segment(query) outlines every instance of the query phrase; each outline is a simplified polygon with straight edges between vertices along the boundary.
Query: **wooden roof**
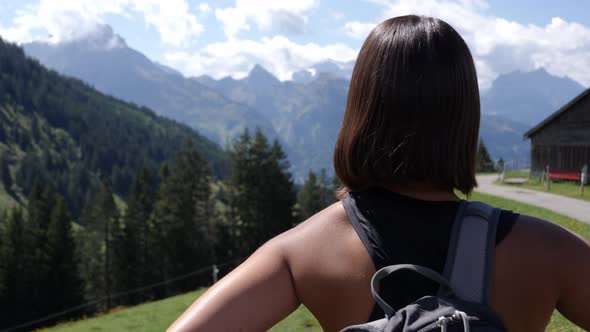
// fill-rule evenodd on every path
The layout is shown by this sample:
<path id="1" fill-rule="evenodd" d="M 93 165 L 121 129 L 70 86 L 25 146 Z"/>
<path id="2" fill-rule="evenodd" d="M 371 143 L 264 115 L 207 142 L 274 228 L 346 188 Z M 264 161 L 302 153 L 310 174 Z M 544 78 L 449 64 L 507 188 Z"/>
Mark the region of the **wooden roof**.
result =
<path id="1" fill-rule="evenodd" d="M 555 119 L 568 110 L 578 102 L 584 98 L 590 95 L 590 88 L 588 88 L 565 105 L 545 119 L 537 125 L 528 131 L 524 134 L 525 138 L 529 138 L 534 135 Z"/>

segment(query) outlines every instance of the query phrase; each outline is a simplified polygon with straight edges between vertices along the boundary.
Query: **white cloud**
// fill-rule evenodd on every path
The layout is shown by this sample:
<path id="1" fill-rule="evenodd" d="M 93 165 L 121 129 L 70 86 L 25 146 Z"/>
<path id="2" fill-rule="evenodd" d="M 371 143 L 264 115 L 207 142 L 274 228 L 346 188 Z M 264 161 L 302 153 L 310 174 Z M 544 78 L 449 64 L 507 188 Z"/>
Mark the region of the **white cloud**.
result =
<path id="1" fill-rule="evenodd" d="M 314 43 L 300 44 L 295 43 L 281 35 L 270 38 L 264 37 L 259 41 L 231 39 L 224 42 L 210 44 L 195 52 L 181 51 L 174 51 L 166 53 L 165 58 L 169 65 L 184 69 L 185 73 L 191 76 L 196 76 L 207 74 L 217 79 L 227 76 L 232 76 L 236 78 L 241 78 L 247 75 L 249 69 L 256 64 L 260 64 L 275 75 L 281 80 L 289 80 L 294 71 L 304 70 L 317 63 L 328 60 L 339 62 L 346 62 L 356 59 L 357 51 L 343 44 L 334 44 L 322 46 Z"/>
<path id="2" fill-rule="evenodd" d="M 164 1 L 158 0 L 128 0 L 131 8 L 143 14 L 146 23 L 155 26 L 158 30 L 162 40 L 166 44 L 177 47 L 182 47 L 190 45 L 202 32 L 204 28 L 198 21 L 197 17 L 189 11 L 189 6 L 186 0 L 168 0 Z"/>
<path id="3" fill-rule="evenodd" d="M 350 37 L 356 39 L 362 39 L 366 38 L 369 33 L 376 25 L 376 23 L 368 22 L 369 23 L 364 23 L 356 21 L 345 22 L 344 28 L 344 32 Z"/>
<path id="4" fill-rule="evenodd" d="M 488 11 L 490 5 L 484 0 L 418 0 L 369 0 L 383 7 L 383 15 L 380 19 L 409 14 L 427 15 L 442 19 L 452 25 L 461 34 L 468 44 L 474 56 L 480 79 L 480 85 L 485 89 L 500 74 L 518 70 L 530 70 L 543 67 L 552 74 L 560 76 L 568 76 L 590 87 L 590 28 L 574 22 L 568 22 L 558 17 L 554 18 L 544 26 L 530 24 L 526 25 L 491 15 Z M 344 24 L 344 30 L 349 36 L 358 37 L 367 34 L 370 25 L 379 22 L 360 22 L 352 21 Z"/>
<path id="5" fill-rule="evenodd" d="M 112 14 L 133 19 L 138 17 L 159 33 L 166 61 L 189 75 L 209 74 L 215 77 L 230 75 L 237 77 L 243 76 L 256 63 L 262 64 L 281 79 L 288 79 L 294 71 L 306 69 L 317 62 L 332 60 L 346 62 L 354 59 L 358 50 L 345 44 L 332 44 L 328 41 L 303 44 L 290 41 L 286 35 L 307 31 L 312 12 L 319 4 L 319 0 L 236 0 L 231 6 L 214 9 L 215 3 L 204 0 L 193 2 L 186 0 L 38 0 L 38 4 L 23 6 L 8 25 L 0 26 L 0 34 L 3 38 L 21 43 L 41 38 L 54 42 L 58 42 L 81 38 L 97 30 Z M 483 0 L 365 0 L 380 7 L 382 15 L 375 21 L 363 22 L 352 20 L 346 23 L 343 15 L 328 8 L 328 19 L 341 26 L 342 33 L 354 40 L 350 45 L 362 40 L 375 25 L 385 18 L 408 14 L 421 14 L 441 18 L 455 27 L 467 42 L 474 56 L 482 88 L 486 88 L 500 74 L 516 70 L 531 70 L 542 66 L 555 75 L 568 76 L 590 87 L 590 27 L 556 17 L 543 25 L 524 24 L 491 15 L 489 3 Z M 201 20 L 215 12 L 227 39 L 202 46 L 195 42 L 204 30 Z M 275 36 L 251 40 L 242 39 L 241 33 L 252 29 L 260 36 Z"/>
<path id="6" fill-rule="evenodd" d="M 339 21 L 344 20 L 346 17 L 344 13 L 334 10 L 330 10 L 330 15 L 334 20 Z"/>
<path id="7" fill-rule="evenodd" d="M 198 7 L 200 12 L 203 13 L 209 13 L 211 10 L 211 8 L 208 3 L 200 3 Z"/>
<path id="8" fill-rule="evenodd" d="M 239 32 L 251 30 L 253 23 L 260 31 L 270 31 L 271 29 L 288 33 L 301 33 L 307 29 L 310 14 L 312 10 L 319 2 L 319 0 L 236 0 L 235 6 L 231 7 L 216 9 L 215 13 L 217 18 L 223 25 L 223 29 L 227 38 L 236 38 Z"/>
<path id="9" fill-rule="evenodd" d="M 61 42 L 80 38 L 95 30 L 97 26 L 103 24 L 106 15 L 113 14 L 126 16 L 132 11 L 142 15 L 146 24 L 156 28 L 164 44 L 176 47 L 184 47 L 190 45 L 195 38 L 203 31 L 203 27 L 198 21 L 197 17 L 189 11 L 187 0 L 170 0 L 164 1 L 152 0 L 41 0 L 37 5 L 30 5 L 19 11 L 13 20 L 11 27 L 0 27 L 0 35 L 9 40 L 17 42 L 28 42 L 39 37 L 40 31 L 50 36 L 46 40 L 53 42 Z"/>

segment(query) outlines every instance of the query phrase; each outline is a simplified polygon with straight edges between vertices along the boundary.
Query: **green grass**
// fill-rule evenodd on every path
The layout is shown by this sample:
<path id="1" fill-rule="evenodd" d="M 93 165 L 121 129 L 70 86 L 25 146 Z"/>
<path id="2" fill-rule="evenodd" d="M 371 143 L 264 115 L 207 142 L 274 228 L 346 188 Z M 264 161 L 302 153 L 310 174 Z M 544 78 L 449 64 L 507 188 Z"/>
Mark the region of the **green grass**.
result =
<path id="1" fill-rule="evenodd" d="M 578 221 L 572 218 L 557 213 L 550 210 L 530 205 L 499 197 L 475 192 L 472 195 L 470 199 L 486 202 L 494 206 L 504 209 L 540 218 L 551 221 L 575 232 L 590 240 L 590 225 Z"/>
<path id="2" fill-rule="evenodd" d="M 116 309 L 107 314 L 103 314 L 89 319 L 72 322 L 63 323 L 53 328 L 47 329 L 44 331 L 53 332 L 74 332 L 127 331 L 158 332 L 163 331 L 196 299 L 206 291 L 204 289 L 157 301 L 148 303 L 125 309 Z M 304 306 L 301 306 L 288 317 L 270 330 L 275 332 L 282 331 L 321 331 L 321 327 L 315 318 Z"/>
<path id="3" fill-rule="evenodd" d="M 52 332 L 68 332 L 131 331 L 163 331 L 196 299 L 205 291 L 201 290 L 125 309 L 115 310 L 108 314 L 100 315 L 96 317 L 75 322 L 64 323 L 53 328 L 46 330 Z M 590 241 L 590 226 L 546 209 L 540 208 L 493 196 L 478 193 L 474 193 L 471 197 L 472 200 L 484 201 L 500 208 L 549 220 L 576 232 Z M 287 318 L 270 330 L 275 332 L 284 331 L 321 331 L 320 325 L 310 312 L 303 305 Z M 584 331 L 576 327 L 557 312 L 555 312 L 546 331 Z"/>
<path id="4" fill-rule="evenodd" d="M 561 195 L 581 200 L 590 201 L 590 186 L 586 184 L 584 191 L 584 195 L 581 195 L 579 182 L 569 181 L 561 181 L 557 182 L 553 181 L 551 182 L 550 189 L 547 189 L 546 185 L 541 182 L 539 178 L 532 178 L 523 184 L 515 184 L 513 186 L 517 186 L 529 189 L 545 192 Z M 514 184 L 506 184 L 504 185 L 512 185 Z"/>
<path id="5" fill-rule="evenodd" d="M 529 176 L 529 171 L 527 170 L 513 170 L 505 173 L 504 177 L 507 178 L 528 178 Z"/>

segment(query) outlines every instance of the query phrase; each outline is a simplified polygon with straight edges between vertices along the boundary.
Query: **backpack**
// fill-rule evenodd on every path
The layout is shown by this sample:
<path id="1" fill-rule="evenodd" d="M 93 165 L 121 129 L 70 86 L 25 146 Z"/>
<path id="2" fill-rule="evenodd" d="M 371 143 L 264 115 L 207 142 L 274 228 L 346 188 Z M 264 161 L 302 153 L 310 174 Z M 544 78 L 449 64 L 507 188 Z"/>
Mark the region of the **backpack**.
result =
<path id="1" fill-rule="evenodd" d="M 364 324 L 355 325 L 345 328 L 340 332 L 397 332 L 458 331 L 493 332 L 506 331 L 505 325 L 489 305 L 489 301 L 497 225 L 499 220 L 500 210 L 480 202 L 461 201 L 454 222 L 444 269 L 442 276 L 438 273 L 426 267 L 409 264 L 393 265 L 385 267 L 376 272 L 371 281 L 371 291 L 376 302 L 385 313 L 385 318 Z M 385 277 L 400 270 L 410 270 L 438 283 L 440 287 L 436 296 L 425 296 L 397 311 L 385 302 L 375 290 L 376 285 Z"/>

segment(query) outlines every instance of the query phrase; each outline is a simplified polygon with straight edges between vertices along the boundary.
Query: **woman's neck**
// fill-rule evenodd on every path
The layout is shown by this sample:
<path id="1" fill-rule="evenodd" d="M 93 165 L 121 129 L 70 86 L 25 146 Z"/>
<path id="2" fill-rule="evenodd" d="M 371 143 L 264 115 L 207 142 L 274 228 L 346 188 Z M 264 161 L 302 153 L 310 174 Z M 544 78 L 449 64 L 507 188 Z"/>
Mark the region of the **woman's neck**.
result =
<path id="1" fill-rule="evenodd" d="M 459 197 L 452 191 L 440 189 L 430 184 L 417 182 L 410 182 L 402 184 L 398 184 L 391 186 L 387 186 L 383 188 L 393 192 L 406 196 L 422 200 L 431 201 L 460 201 Z"/>

